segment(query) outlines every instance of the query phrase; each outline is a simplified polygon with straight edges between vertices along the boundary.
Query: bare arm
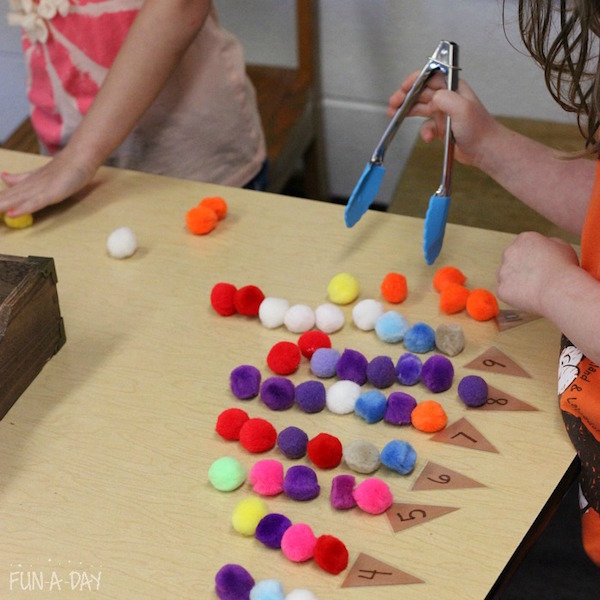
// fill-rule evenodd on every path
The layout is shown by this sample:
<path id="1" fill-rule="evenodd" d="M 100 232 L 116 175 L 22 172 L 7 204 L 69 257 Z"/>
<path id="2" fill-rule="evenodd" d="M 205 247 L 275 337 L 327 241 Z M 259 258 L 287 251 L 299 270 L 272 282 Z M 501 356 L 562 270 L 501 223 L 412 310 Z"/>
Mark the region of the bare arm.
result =
<path id="1" fill-rule="evenodd" d="M 44 167 L 30 173 L 18 175 L 3 174 L 3 180 L 11 187 L 0 193 L 0 212 L 7 211 L 14 215 L 35 211 L 47 205 L 57 203 L 79 190 L 92 178 L 97 169 L 123 141 L 159 94 L 173 70 L 203 25 L 211 6 L 210 0 L 145 0 L 94 102 L 66 147 Z"/>
<path id="2" fill-rule="evenodd" d="M 420 97 L 411 114 L 428 118 L 420 133 L 425 142 L 429 142 L 444 135 L 445 114 L 452 116 L 452 127 L 457 143 L 455 157 L 461 162 L 478 168 L 487 174 L 520 200 L 564 229 L 580 235 L 594 178 L 595 162 L 585 159 L 565 159 L 552 149 L 506 128 L 496 121 L 488 112 L 465 81 L 460 81 L 458 93 L 447 91 L 442 77 L 437 75 L 432 78 Z M 390 112 L 401 104 L 414 78 L 413 73 L 390 99 Z"/>

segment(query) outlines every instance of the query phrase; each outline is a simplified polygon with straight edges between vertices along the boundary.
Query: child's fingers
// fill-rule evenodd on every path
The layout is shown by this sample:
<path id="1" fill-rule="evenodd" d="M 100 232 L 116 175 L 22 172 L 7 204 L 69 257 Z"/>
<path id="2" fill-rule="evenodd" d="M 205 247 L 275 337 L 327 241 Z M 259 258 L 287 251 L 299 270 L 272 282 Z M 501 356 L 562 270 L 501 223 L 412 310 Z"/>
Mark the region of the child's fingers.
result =
<path id="1" fill-rule="evenodd" d="M 30 172 L 19 173 L 15 173 L 1 172 L 0 176 L 2 180 L 7 186 L 11 187 L 20 183 L 25 180 L 28 176 Z"/>

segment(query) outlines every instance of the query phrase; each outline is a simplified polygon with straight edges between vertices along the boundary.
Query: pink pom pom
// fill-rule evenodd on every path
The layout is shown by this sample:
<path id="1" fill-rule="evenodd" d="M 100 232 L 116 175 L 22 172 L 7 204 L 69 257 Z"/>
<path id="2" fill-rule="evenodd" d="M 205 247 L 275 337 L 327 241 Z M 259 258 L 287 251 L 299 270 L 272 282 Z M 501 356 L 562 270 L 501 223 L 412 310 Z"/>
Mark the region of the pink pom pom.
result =
<path id="1" fill-rule="evenodd" d="M 393 503 L 393 496 L 389 487 L 385 482 L 377 478 L 369 478 L 358 484 L 354 490 L 353 495 L 359 508 L 368 513 L 373 514 L 380 514 L 386 511 Z"/>
<path id="2" fill-rule="evenodd" d="M 265 496 L 274 496 L 280 494 L 283 490 L 284 471 L 282 463 L 273 459 L 264 459 L 256 462 L 251 469 L 249 473 L 249 480 L 255 492 L 260 495 Z"/>
<path id="3" fill-rule="evenodd" d="M 281 540 L 281 549 L 286 558 L 294 562 L 304 562 L 312 558 L 317 541 L 317 539 L 309 525 L 298 523 L 290 526 L 285 532 Z"/>

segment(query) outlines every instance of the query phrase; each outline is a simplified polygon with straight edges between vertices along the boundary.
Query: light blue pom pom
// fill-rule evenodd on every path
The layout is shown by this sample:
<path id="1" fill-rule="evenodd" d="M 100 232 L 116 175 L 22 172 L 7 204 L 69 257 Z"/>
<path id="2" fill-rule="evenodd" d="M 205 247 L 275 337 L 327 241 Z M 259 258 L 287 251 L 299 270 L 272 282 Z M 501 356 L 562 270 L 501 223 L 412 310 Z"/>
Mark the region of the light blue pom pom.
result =
<path id="1" fill-rule="evenodd" d="M 319 378 L 329 378 L 334 377 L 337 373 L 337 364 L 341 356 L 340 352 L 331 348 L 318 348 L 311 357 L 310 366 L 311 371 Z"/>
<path id="2" fill-rule="evenodd" d="M 380 421 L 384 418 L 387 402 L 386 396 L 381 392 L 377 390 L 369 390 L 359 396 L 356 402 L 354 410 L 357 415 L 364 419 L 367 423 L 372 424 Z"/>
<path id="3" fill-rule="evenodd" d="M 383 341 L 387 343 L 400 343 L 409 329 L 410 325 L 407 319 L 401 314 L 396 311 L 388 311 L 378 318 L 375 324 L 375 331 L 377 336 Z"/>
<path id="4" fill-rule="evenodd" d="M 387 467 L 403 475 L 409 474 L 414 468 L 417 456 L 416 452 L 412 446 L 407 442 L 399 440 L 393 440 L 386 444 L 381 453 L 380 458 L 381 462 Z"/>
<path id="5" fill-rule="evenodd" d="M 285 594 L 281 582 L 273 579 L 269 580 L 264 580 L 257 582 L 250 592 L 250 600 L 284 600 Z"/>
<path id="6" fill-rule="evenodd" d="M 412 326 L 409 330 L 405 332 L 404 339 L 404 345 L 409 352 L 422 353 L 427 353 L 435 348 L 435 332 L 433 328 L 425 323 L 419 322 Z"/>

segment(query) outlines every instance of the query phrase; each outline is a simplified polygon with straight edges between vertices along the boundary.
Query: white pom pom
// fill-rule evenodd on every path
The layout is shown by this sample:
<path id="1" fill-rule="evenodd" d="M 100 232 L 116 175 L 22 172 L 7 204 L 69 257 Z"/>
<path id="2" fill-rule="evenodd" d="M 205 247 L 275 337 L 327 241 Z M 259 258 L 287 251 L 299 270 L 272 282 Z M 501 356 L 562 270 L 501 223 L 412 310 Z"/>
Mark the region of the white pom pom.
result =
<path id="1" fill-rule="evenodd" d="M 269 329 L 273 329 L 283 325 L 285 315 L 289 308 L 289 302 L 285 299 L 273 297 L 266 297 L 261 303 L 259 307 L 259 319 L 264 326 Z"/>
<path id="2" fill-rule="evenodd" d="M 312 308 L 309 306 L 301 304 L 296 304 L 289 308 L 284 317 L 284 324 L 289 331 L 293 333 L 302 333 L 308 331 L 314 327 L 315 323 L 315 314 Z"/>
<path id="3" fill-rule="evenodd" d="M 110 256 L 114 258 L 120 259 L 129 257 L 133 255 L 137 249 L 137 241 L 135 233 L 128 227 L 122 227 L 115 230 L 108 236 L 107 243 L 107 249 Z"/>
<path id="4" fill-rule="evenodd" d="M 326 407 L 332 412 L 336 414 L 347 414 L 353 412 L 357 400 L 361 394 L 361 386 L 354 382 L 349 380 L 341 380 L 336 382 L 327 389 L 326 396 Z"/>
<path id="5" fill-rule="evenodd" d="M 373 299 L 365 299 L 355 305 L 352 312 L 353 320 L 356 326 L 363 331 L 371 331 L 375 328 L 375 324 L 378 318 L 384 314 L 384 308 L 382 303 Z"/>
<path id="6" fill-rule="evenodd" d="M 318 600 L 317 596 L 314 595 L 311 591 L 304 589 L 295 589 L 285 596 L 285 600 Z"/>
<path id="7" fill-rule="evenodd" d="M 333 333 L 341 329 L 345 323 L 345 317 L 343 312 L 339 306 L 331 303 L 326 303 L 318 306 L 315 310 L 316 327 L 325 333 Z"/>

